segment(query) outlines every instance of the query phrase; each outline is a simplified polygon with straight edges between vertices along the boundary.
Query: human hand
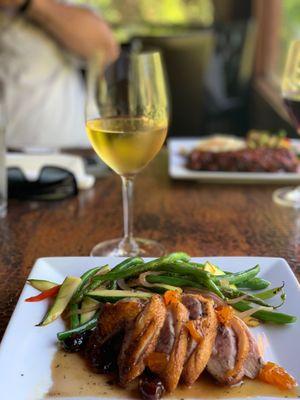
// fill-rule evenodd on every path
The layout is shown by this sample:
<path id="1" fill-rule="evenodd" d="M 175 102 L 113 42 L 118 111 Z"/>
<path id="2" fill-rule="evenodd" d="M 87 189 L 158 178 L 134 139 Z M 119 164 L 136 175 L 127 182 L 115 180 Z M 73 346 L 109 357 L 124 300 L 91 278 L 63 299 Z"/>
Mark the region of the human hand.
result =
<path id="1" fill-rule="evenodd" d="M 0 0 L 0 8 L 12 9 L 19 8 L 24 2 L 24 0 Z"/>

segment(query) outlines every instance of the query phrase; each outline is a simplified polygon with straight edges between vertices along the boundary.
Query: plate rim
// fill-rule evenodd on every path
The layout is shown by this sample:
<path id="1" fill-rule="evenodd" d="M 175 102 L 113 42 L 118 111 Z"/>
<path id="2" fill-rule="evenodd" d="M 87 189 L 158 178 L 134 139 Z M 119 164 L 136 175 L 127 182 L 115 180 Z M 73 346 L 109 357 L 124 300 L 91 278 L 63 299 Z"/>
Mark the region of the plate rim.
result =
<path id="1" fill-rule="evenodd" d="M 246 255 L 239 256 L 233 255 L 235 256 L 200 256 L 190 257 L 193 259 L 203 259 L 212 260 L 221 259 L 225 261 L 232 259 L 243 259 L 251 261 L 254 260 L 264 260 L 271 263 L 280 262 L 285 268 L 286 273 L 288 273 L 290 279 L 292 279 L 295 284 L 294 289 L 297 289 L 297 294 L 300 300 L 300 284 L 294 272 L 289 264 L 286 259 L 282 257 L 260 256 L 244 256 Z M 56 256 L 52 257 L 41 257 L 36 259 L 28 276 L 26 280 L 38 271 L 36 269 L 40 269 L 39 265 L 44 262 L 49 262 L 51 268 L 51 260 L 62 261 L 68 259 L 69 261 L 73 259 L 79 260 L 94 260 L 96 264 L 97 260 L 100 260 L 109 258 L 117 261 L 127 257 L 100 257 L 78 256 L 71 256 L 63 257 Z M 11 339 L 11 331 L 10 326 L 13 324 L 15 319 L 17 319 L 17 315 L 22 307 L 23 303 L 24 294 L 28 287 L 25 282 L 24 286 L 21 292 L 19 297 L 15 308 L 11 316 L 8 324 L 4 333 L 3 338 L 0 344 L 0 361 L 1 365 L 5 361 L 2 355 L 3 349 L 5 349 L 5 344 L 7 340 Z M 277 399 L 284 399 L 284 397 L 278 397 Z M 276 398 L 268 397 L 269 400 Z M 54 270 L 59 267 L 54 266 Z M 259 399 L 259 397 L 254 397 L 254 399 Z M 149 258 L 155 258 L 154 256 Z M 240 398 L 235 400 L 241 400 Z"/>

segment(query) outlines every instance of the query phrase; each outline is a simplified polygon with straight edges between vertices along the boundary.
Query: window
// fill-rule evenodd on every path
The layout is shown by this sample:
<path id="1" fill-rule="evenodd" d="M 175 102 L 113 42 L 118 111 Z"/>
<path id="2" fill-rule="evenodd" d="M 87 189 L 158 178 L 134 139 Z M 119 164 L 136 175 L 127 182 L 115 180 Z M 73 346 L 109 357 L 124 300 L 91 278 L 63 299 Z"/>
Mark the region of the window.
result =
<path id="1" fill-rule="evenodd" d="M 213 21 L 213 7 L 212 0 L 116 0 L 77 0 L 78 3 L 84 3 L 92 6 L 98 8 L 106 20 L 112 24 L 119 40 L 124 41 L 128 40 L 133 35 L 140 35 L 172 33 L 175 28 L 191 25 L 210 26 Z"/>
<path id="2" fill-rule="evenodd" d="M 292 40 L 300 37 L 300 23 L 299 0 L 272 0 L 266 1 L 258 0 L 254 0 L 254 15 L 258 22 L 258 27 L 257 48 L 255 64 L 256 64 L 256 76 L 266 79 L 273 83 L 275 87 L 279 87 L 289 46 Z"/>
<path id="3" fill-rule="evenodd" d="M 287 52 L 289 47 L 290 42 L 295 39 L 300 39 L 300 15 L 299 0 L 285 0 L 281 2 L 282 11 L 281 9 L 281 20 L 280 35 L 279 50 L 278 65 L 277 67 L 279 75 L 281 76 L 283 71 L 285 61 L 287 56 Z"/>

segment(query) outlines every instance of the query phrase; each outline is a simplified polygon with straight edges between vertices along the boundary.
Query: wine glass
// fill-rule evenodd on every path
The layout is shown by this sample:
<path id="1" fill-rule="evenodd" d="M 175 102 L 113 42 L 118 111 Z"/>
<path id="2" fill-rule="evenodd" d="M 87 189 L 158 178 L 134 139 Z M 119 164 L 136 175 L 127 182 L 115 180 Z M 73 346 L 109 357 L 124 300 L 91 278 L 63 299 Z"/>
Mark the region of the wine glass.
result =
<path id="1" fill-rule="evenodd" d="M 289 49 L 282 82 L 282 94 L 285 105 L 291 120 L 298 134 L 300 135 L 300 39 L 292 42 Z M 297 208 L 300 208 L 300 186 L 296 187 L 297 188 L 289 187 L 280 188 L 273 193 L 273 198 L 275 202 L 281 205 Z"/>
<path id="2" fill-rule="evenodd" d="M 91 256 L 106 256 L 110 255 L 123 256 L 159 256 L 165 253 L 163 246 L 153 240 L 136 238 L 133 237 L 133 189 L 135 176 L 154 158 L 161 148 L 166 138 L 168 125 L 168 102 L 163 68 L 159 52 L 131 52 L 123 50 L 117 60 L 103 70 L 99 54 L 90 61 L 88 70 L 87 83 L 86 128 L 89 139 L 95 151 L 104 162 L 121 177 L 123 198 L 124 238 L 110 240 L 97 244 L 91 251 Z"/>

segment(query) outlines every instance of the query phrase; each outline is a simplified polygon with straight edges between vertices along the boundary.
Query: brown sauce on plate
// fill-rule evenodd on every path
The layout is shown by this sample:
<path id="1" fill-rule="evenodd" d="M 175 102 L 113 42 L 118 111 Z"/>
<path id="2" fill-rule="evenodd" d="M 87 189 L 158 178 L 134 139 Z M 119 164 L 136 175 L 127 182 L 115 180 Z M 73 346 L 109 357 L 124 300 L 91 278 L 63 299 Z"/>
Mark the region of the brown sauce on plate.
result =
<path id="1" fill-rule="evenodd" d="M 126 398 L 139 399 L 140 397 L 135 384 L 125 390 L 119 387 L 106 375 L 95 374 L 89 369 L 84 360 L 78 354 L 61 351 L 57 351 L 52 362 L 52 378 L 53 384 L 47 395 L 47 398 L 56 397 L 79 397 L 90 396 L 102 398 Z M 266 384 L 257 380 L 246 380 L 242 386 L 229 388 L 216 385 L 210 377 L 206 376 L 202 376 L 191 388 L 181 387 L 177 388 L 175 392 L 169 395 L 165 395 L 164 398 L 171 399 L 190 399 L 194 398 L 203 399 L 215 399 L 261 397 L 280 397 L 291 398 L 299 396 L 299 389 L 289 390 L 282 390 L 274 386 Z"/>

